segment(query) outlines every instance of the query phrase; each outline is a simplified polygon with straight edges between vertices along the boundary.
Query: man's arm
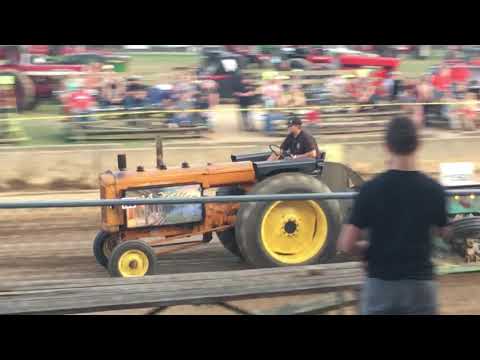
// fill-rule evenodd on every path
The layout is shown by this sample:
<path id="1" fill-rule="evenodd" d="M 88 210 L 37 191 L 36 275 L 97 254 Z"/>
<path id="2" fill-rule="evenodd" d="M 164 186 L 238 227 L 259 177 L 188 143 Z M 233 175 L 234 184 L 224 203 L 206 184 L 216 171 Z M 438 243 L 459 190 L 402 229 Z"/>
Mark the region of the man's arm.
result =
<path id="1" fill-rule="evenodd" d="M 438 196 L 437 194 L 438 199 L 438 203 L 436 203 L 435 212 L 436 210 L 435 216 L 434 223 L 433 221 L 434 227 L 434 234 L 443 238 L 448 239 L 452 234 L 452 229 L 448 226 L 448 222 L 447 205 L 446 196 L 445 192 L 443 188 L 439 187 Z"/>
<path id="2" fill-rule="evenodd" d="M 433 232 L 434 235 L 445 239 L 449 239 L 453 234 L 452 232 L 452 228 L 449 226 L 446 226 L 442 227 L 434 227 Z"/>
<path id="3" fill-rule="evenodd" d="M 314 141 L 313 137 L 309 136 L 308 136 L 306 137 L 305 138 L 304 151 L 306 151 L 305 153 L 298 155 L 297 155 L 293 157 L 294 159 L 311 158 L 316 158 L 318 154 L 317 154 L 315 141 Z"/>
<path id="4" fill-rule="evenodd" d="M 277 154 L 272 153 L 267 160 L 268 161 L 274 161 L 279 159 L 279 156 L 275 155 Z"/>
<path id="5" fill-rule="evenodd" d="M 361 238 L 362 230 L 354 225 L 349 224 L 343 226 L 338 242 L 337 247 L 338 251 L 351 255 L 358 256 L 363 256 L 367 249 L 369 244 L 368 241 L 360 240 Z"/>
<path id="6" fill-rule="evenodd" d="M 317 153 L 315 149 L 313 150 L 308 152 L 304 154 L 298 155 L 294 155 L 293 157 L 294 159 L 311 158 L 315 158 L 317 157 Z"/>
<path id="7" fill-rule="evenodd" d="M 368 228 L 370 224 L 370 220 L 369 211 L 370 207 L 368 194 L 365 193 L 365 189 L 363 188 L 355 199 L 351 215 L 347 224 L 343 226 L 340 236 L 337 243 L 337 247 L 338 251 L 357 256 L 364 256 L 369 245 L 369 241 L 361 240 L 362 234 L 362 229 Z"/>

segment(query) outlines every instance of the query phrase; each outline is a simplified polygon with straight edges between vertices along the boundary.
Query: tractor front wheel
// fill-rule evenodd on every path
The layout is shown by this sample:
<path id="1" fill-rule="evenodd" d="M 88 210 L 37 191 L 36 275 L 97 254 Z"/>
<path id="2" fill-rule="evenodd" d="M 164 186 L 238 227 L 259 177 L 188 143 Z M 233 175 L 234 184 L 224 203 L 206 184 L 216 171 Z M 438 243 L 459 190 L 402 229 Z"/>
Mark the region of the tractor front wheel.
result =
<path id="1" fill-rule="evenodd" d="M 95 238 L 93 244 L 93 252 L 96 260 L 98 264 L 106 268 L 108 265 L 109 258 L 111 257 L 113 249 L 115 246 L 117 234 L 109 233 L 104 231 L 100 231 Z"/>
<path id="2" fill-rule="evenodd" d="M 336 254 L 336 242 L 341 226 L 341 209 L 337 200 L 303 200 L 301 201 L 283 201 L 247 203 L 243 203 L 238 211 L 235 232 L 236 238 L 240 251 L 247 262 L 256 267 L 270 267 L 312 264 L 327 261 Z M 327 186 L 312 176 L 298 173 L 284 173 L 270 177 L 256 185 L 249 194 L 325 193 L 331 191 Z"/>
<path id="3" fill-rule="evenodd" d="M 157 270 L 157 258 L 153 248 L 143 241 L 126 241 L 115 248 L 109 261 L 108 269 L 112 277 L 142 277 L 148 275 L 155 275 Z"/>
<path id="4" fill-rule="evenodd" d="M 235 230 L 236 229 L 232 228 L 227 230 L 217 232 L 217 235 L 221 244 L 222 244 L 224 248 L 234 255 L 242 259 L 244 259 L 240 251 L 236 239 L 235 234 Z M 235 187 L 225 187 L 220 189 L 216 192 L 216 196 L 228 196 L 243 195 L 244 191 L 239 188 Z"/>

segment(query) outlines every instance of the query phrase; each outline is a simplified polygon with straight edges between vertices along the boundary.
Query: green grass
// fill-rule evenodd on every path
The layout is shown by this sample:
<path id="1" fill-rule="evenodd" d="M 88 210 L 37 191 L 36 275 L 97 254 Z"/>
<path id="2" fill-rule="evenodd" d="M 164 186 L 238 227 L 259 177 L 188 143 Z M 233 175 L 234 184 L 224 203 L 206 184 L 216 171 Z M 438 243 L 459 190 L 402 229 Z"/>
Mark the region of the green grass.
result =
<path id="1" fill-rule="evenodd" d="M 418 60 L 406 58 L 402 59 L 399 71 L 403 73 L 407 76 L 413 76 L 417 77 L 423 75 L 427 71 L 429 67 L 439 64 L 446 54 L 444 50 L 437 49 L 432 51 L 432 55 L 429 59 L 423 60 Z"/>
<path id="2" fill-rule="evenodd" d="M 63 134 L 64 124 L 56 121 L 38 121 L 35 120 L 31 121 L 23 121 L 19 124 L 22 125 L 26 135 L 31 139 L 26 143 L 22 145 L 58 145 L 65 144 L 65 141 L 62 135 Z"/>
<path id="3" fill-rule="evenodd" d="M 399 70 L 401 72 L 408 77 L 417 77 L 422 75 L 427 72 L 428 68 L 438 64 L 440 60 L 434 59 L 429 59 L 427 60 L 406 60 L 401 63 Z"/>
<path id="4" fill-rule="evenodd" d="M 138 75 L 145 77 L 145 81 L 148 83 L 154 83 L 160 81 L 170 80 L 175 75 L 173 71 L 175 67 L 192 67 L 199 63 L 199 55 L 186 54 L 170 55 L 159 54 L 161 55 L 142 55 L 140 54 L 131 56 L 128 73 Z"/>

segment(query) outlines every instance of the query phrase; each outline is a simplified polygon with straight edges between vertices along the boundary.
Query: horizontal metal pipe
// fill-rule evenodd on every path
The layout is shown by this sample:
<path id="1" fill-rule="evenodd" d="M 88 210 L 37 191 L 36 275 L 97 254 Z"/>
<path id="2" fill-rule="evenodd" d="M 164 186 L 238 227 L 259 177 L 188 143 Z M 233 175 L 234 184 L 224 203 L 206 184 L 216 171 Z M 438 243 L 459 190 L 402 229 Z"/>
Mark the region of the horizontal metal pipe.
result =
<path id="1" fill-rule="evenodd" d="M 144 205 L 159 205 L 213 203 L 252 202 L 286 201 L 307 200 L 338 200 L 353 199 L 358 194 L 354 192 L 341 192 L 337 193 L 318 193 L 296 194 L 253 195 L 229 196 L 186 198 L 126 199 L 100 200 L 73 200 L 51 201 L 28 201 L 6 202 L 0 202 L 0 209 L 21 209 L 44 208 L 65 208 L 88 207 L 102 207 Z M 480 195 L 480 189 L 446 190 L 446 196 Z"/>

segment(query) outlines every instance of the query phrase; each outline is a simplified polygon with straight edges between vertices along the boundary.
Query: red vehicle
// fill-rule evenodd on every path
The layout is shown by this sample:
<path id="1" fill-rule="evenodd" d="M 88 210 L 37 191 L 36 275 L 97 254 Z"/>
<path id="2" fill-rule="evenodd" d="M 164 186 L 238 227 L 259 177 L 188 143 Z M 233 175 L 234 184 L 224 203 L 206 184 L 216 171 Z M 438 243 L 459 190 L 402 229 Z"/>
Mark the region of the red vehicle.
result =
<path id="1" fill-rule="evenodd" d="M 276 60 L 279 69 L 307 69 L 319 67 L 334 67 L 344 69 L 351 69 L 369 67 L 379 67 L 391 70 L 396 69 L 400 64 L 400 60 L 392 57 L 383 57 L 372 54 L 356 51 L 345 48 L 334 48 L 328 49 L 321 47 L 295 46 L 283 47 L 280 52 L 280 58 Z"/>
<path id="2" fill-rule="evenodd" d="M 388 57 L 395 57 L 399 55 L 409 55 L 415 58 L 420 59 L 430 56 L 431 49 L 431 45 L 355 45 L 351 46 L 354 50 L 365 51 L 378 54 L 378 55 Z"/>
<path id="3" fill-rule="evenodd" d="M 47 62 L 47 56 L 52 55 L 71 55 L 82 54 L 85 50 L 85 46 L 76 46 L 22 45 L 12 45 L 8 46 L 0 46 L 0 61 L 4 61 L 0 66 L 0 72 L 15 75 L 16 79 L 17 106 L 19 111 L 30 110 L 34 108 L 38 99 L 52 97 L 55 91 L 59 91 L 61 82 L 67 75 L 74 73 L 83 73 L 87 71 L 88 65 L 52 63 Z M 108 52 L 99 51 L 94 53 L 103 56 L 109 56 Z"/>
<path id="4" fill-rule="evenodd" d="M 28 64 L 6 64 L 0 66 L 0 73 L 10 73 L 16 77 L 17 108 L 20 111 L 30 110 L 34 108 L 39 98 L 44 98 L 51 97 L 54 91 L 60 90 L 61 81 L 68 75 L 74 73 L 82 74 L 86 71 L 86 67 L 82 65 L 67 65 L 45 64 L 40 65 Z"/>
<path id="5" fill-rule="evenodd" d="M 64 56 L 84 53 L 95 53 L 99 55 L 107 56 L 112 54 L 111 52 L 95 49 L 88 48 L 84 45 L 60 45 L 56 46 L 46 45 L 25 45 L 25 53 L 32 55 L 42 55 L 46 56 L 51 55 L 60 55 Z"/>

